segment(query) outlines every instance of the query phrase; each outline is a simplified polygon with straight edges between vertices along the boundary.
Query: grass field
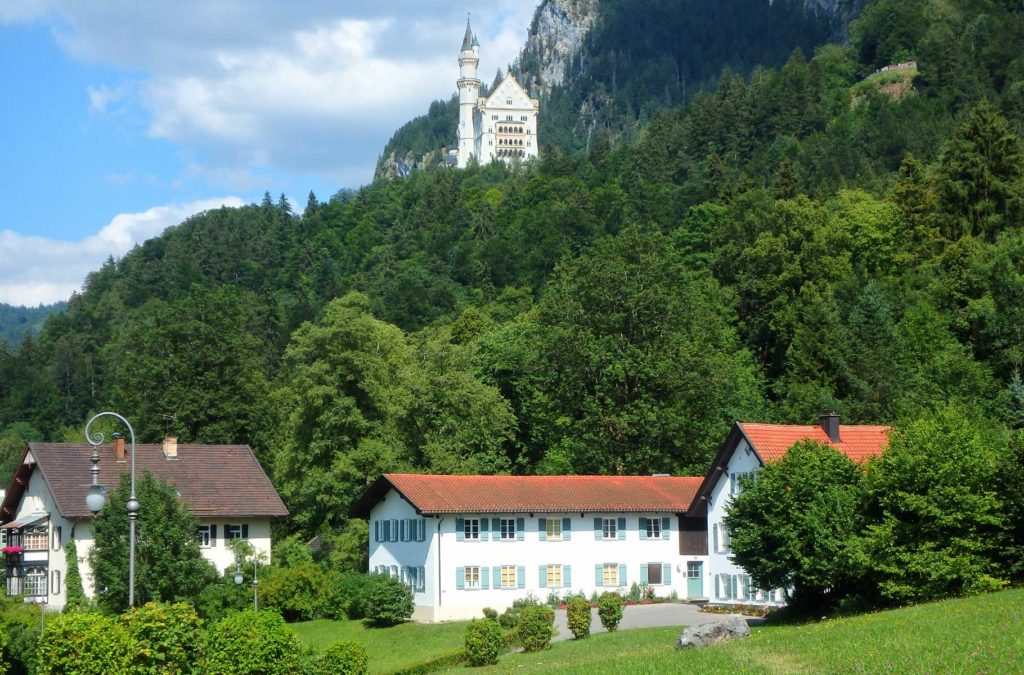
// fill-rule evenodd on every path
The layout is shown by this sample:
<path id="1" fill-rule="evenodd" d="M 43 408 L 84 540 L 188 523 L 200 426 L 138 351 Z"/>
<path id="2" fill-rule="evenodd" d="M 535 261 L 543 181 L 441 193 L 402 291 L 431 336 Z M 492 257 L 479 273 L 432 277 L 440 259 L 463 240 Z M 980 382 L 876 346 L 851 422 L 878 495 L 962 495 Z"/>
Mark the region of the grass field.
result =
<path id="1" fill-rule="evenodd" d="M 749 639 L 703 648 L 676 652 L 673 647 L 680 629 L 640 629 L 592 636 L 586 640 L 557 643 L 545 652 L 530 654 L 505 654 L 498 665 L 478 672 L 613 674 L 714 672 L 797 673 L 1015 673 L 1024 672 L 1024 589 L 796 626 L 766 626 L 755 629 Z M 448 673 L 468 673 L 466 668 L 456 668 Z"/>
<path id="2" fill-rule="evenodd" d="M 340 621 L 318 620 L 291 625 L 305 645 L 321 651 L 342 640 L 353 640 L 363 645 L 367 649 L 370 673 L 387 673 L 462 647 L 466 624 L 462 622 L 435 624 L 425 624 L 409 623 L 389 628 L 374 629 L 364 627 L 360 621 Z"/>

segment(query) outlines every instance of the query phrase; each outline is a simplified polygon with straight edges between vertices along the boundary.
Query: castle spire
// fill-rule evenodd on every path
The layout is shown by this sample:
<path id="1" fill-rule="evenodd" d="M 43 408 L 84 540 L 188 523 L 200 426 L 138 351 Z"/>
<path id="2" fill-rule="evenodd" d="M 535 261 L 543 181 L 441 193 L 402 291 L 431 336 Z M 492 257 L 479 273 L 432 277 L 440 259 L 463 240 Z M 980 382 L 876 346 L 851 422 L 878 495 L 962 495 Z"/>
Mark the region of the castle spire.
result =
<path id="1" fill-rule="evenodd" d="M 473 33 L 471 28 L 469 15 L 467 15 L 467 23 L 464 38 L 461 49 L 464 51 L 471 49 L 476 41 L 475 35 Z"/>

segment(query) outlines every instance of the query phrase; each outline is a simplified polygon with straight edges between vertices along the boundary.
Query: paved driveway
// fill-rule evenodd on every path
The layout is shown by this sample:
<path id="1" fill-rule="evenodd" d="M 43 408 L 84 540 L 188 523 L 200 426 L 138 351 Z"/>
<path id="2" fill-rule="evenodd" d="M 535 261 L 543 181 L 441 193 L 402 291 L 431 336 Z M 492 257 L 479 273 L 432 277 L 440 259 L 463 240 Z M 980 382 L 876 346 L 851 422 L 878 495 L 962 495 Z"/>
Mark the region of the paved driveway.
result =
<path id="1" fill-rule="evenodd" d="M 698 605 L 682 603 L 665 603 L 661 604 L 627 606 L 623 609 L 623 617 L 619 625 L 619 629 L 658 627 L 678 627 L 681 631 L 683 625 L 696 625 L 721 619 L 722 615 L 699 612 Z M 572 639 L 572 634 L 567 627 L 566 610 L 560 609 L 555 612 L 555 627 L 558 632 L 553 641 Z M 606 632 L 601 624 L 596 609 L 592 609 L 591 633 Z M 747 617 L 748 624 L 753 625 L 760 623 L 762 619 Z"/>

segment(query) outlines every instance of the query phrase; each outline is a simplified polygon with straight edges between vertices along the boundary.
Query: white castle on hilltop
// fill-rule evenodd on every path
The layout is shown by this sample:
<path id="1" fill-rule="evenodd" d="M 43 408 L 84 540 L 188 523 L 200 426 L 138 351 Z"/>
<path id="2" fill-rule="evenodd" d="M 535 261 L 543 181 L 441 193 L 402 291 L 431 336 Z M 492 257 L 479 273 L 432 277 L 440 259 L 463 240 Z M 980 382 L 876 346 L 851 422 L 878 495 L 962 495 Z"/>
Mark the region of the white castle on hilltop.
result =
<path id="1" fill-rule="evenodd" d="M 457 82 L 460 106 L 458 134 L 457 167 L 465 168 L 473 155 L 481 165 L 489 163 L 496 158 L 509 163 L 516 157 L 524 159 L 538 156 L 537 122 L 539 100 L 531 98 L 510 72 L 488 97 L 480 97 L 481 82 L 477 76 L 480 46 L 467 20 L 466 30 L 459 57 L 460 77 Z"/>

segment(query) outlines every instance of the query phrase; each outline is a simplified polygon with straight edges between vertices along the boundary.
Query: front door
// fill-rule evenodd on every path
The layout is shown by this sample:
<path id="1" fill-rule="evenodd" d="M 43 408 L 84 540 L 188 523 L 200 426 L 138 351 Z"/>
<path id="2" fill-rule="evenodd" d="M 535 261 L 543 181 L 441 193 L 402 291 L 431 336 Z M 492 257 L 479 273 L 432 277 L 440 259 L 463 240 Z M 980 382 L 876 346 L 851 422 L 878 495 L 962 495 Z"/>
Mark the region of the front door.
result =
<path id="1" fill-rule="evenodd" d="M 703 586 L 703 563 L 700 561 L 691 561 L 687 563 L 687 597 L 692 598 L 697 598 L 704 597 Z"/>

